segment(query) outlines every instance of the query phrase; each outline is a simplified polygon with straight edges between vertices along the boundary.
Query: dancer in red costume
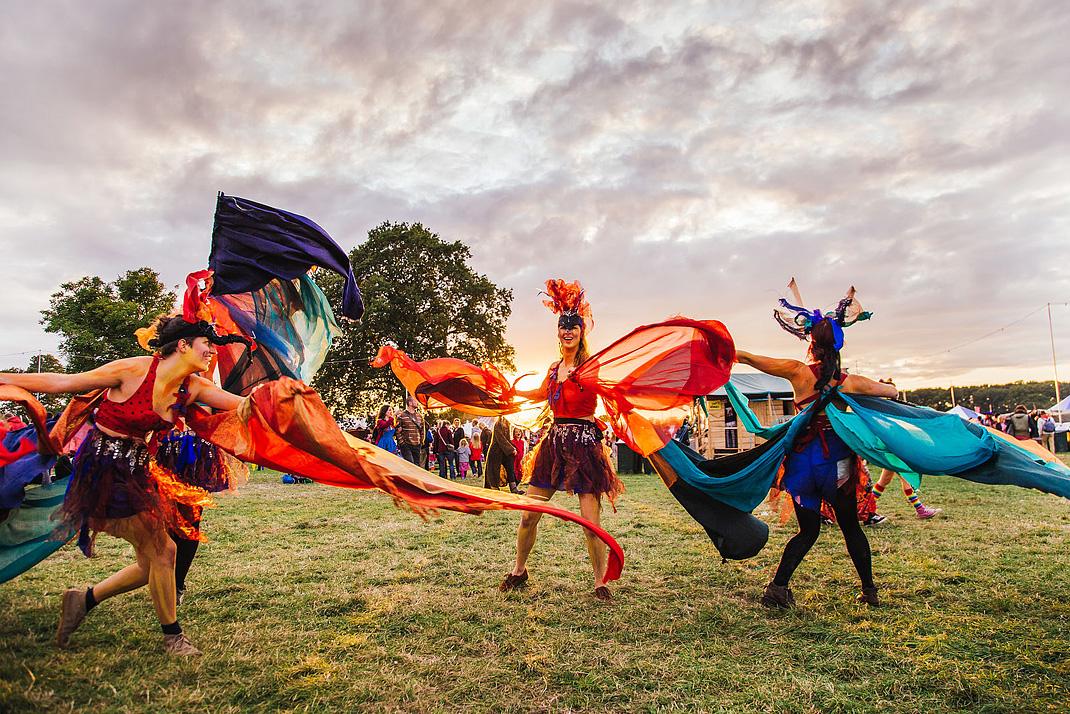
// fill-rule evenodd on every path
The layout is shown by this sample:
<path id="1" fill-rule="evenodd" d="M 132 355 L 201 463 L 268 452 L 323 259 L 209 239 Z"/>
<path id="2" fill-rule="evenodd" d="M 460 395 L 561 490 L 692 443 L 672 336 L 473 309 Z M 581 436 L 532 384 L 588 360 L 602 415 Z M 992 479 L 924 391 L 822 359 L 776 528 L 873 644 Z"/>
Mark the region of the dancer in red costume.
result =
<path id="1" fill-rule="evenodd" d="M 559 316 L 557 334 L 561 358 L 551 366 L 541 386 L 535 390 L 517 390 L 517 395 L 535 401 L 547 400 L 554 417 L 553 424 L 536 447 L 532 458 L 531 477 L 527 496 L 549 500 L 557 491 L 564 490 L 578 495 L 581 515 L 595 524 L 600 523 L 601 497 L 605 494 L 612 504 L 624 489 L 603 446 L 602 433 L 595 418 L 596 396 L 569 379 L 575 369 L 589 357 L 586 336 L 591 324 L 591 312 L 580 283 L 549 280 L 546 285 L 549 300 L 544 303 Z M 524 586 L 528 579 L 526 564 L 535 542 L 541 513 L 523 514 L 517 537 L 517 554 L 514 567 L 501 583 L 501 590 L 506 591 Z M 606 547 L 589 531 L 584 530 L 593 572 L 595 597 L 608 602 L 612 598 L 605 581 Z"/>
<path id="2" fill-rule="evenodd" d="M 215 354 L 215 345 L 242 338 L 220 337 L 206 321 L 190 322 L 177 316 L 158 318 L 155 337 L 149 344 L 156 350 L 153 356 L 116 360 L 88 372 L 76 374 L 41 373 L 0 374 L 0 383 L 42 393 L 66 393 L 108 389 L 96 410 L 94 426 L 74 457 L 74 471 L 62 512 L 63 518 L 79 534 L 79 545 L 87 556 L 91 554 L 96 534 L 101 531 L 130 542 L 134 548 L 137 561 L 86 590 L 69 588 L 63 595 L 56 644 L 65 648 L 71 635 L 96 603 L 146 585 L 164 634 L 164 648 L 170 655 L 200 655 L 182 631 L 176 615 L 175 546 L 168 531 L 197 538 L 196 526 L 183 516 L 183 509 L 200 507 L 210 501 L 206 490 L 184 483 L 155 460 L 160 436 L 175 429 L 189 403 L 199 402 L 218 410 L 234 410 L 242 400 L 196 374 L 207 370 Z"/>

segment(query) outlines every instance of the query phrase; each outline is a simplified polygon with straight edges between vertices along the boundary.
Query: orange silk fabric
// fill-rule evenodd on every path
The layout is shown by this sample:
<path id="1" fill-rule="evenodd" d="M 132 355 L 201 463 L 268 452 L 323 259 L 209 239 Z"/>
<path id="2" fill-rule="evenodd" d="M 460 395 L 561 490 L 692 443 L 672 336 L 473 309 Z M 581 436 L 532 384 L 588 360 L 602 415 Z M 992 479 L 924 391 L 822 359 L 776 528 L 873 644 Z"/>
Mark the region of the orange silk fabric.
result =
<path id="1" fill-rule="evenodd" d="M 636 410 L 665 410 L 688 405 L 694 397 L 707 395 L 728 381 L 735 358 L 735 348 L 731 336 L 723 324 L 717 321 L 676 317 L 663 322 L 639 327 L 587 359 L 567 378 L 581 389 L 601 397 L 610 416 L 615 433 L 634 450 L 646 456 L 663 447 L 669 438 Z M 514 413 L 520 408 L 506 378 L 489 364 L 480 367 L 455 359 L 436 359 L 417 363 L 395 347 L 385 346 L 371 365 L 379 367 L 390 364 L 396 376 L 426 407 L 448 406 L 471 414 L 494 415 Z"/>
<path id="2" fill-rule="evenodd" d="M 194 406 L 187 411 L 187 423 L 198 435 L 243 460 L 305 477 L 330 485 L 362 489 L 379 488 L 423 517 L 442 509 L 475 514 L 490 510 L 523 510 L 548 514 L 585 526 L 609 546 L 608 581 L 619 578 L 623 565 L 623 551 L 614 538 L 602 528 L 565 509 L 532 498 L 486 489 L 469 487 L 437 477 L 401 458 L 342 432 L 316 392 L 297 380 L 282 377 L 255 390 L 239 410 L 211 415 Z"/>
<path id="3" fill-rule="evenodd" d="M 455 408 L 470 414 L 488 416 L 516 413 L 520 407 L 514 403 L 515 396 L 511 384 L 497 368 L 488 363 L 480 367 L 455 358 L 440 358 L 417 362 L 402 351 L 391 345 L 383 345 L 371 363 L 374 368 L 390 365 L 394 373 L 407 389 L 426 408 Z"/>

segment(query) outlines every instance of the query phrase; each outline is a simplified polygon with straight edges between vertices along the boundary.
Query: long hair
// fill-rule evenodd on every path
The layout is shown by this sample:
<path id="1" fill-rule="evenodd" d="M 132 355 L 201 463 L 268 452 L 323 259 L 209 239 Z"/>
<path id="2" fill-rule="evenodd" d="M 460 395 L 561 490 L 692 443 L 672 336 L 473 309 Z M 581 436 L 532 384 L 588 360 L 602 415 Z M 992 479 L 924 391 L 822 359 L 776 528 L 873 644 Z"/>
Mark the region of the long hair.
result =
<path id="1" fill-rule="evenodd" d="M 573 367 L 575 367 L 587 360 L 590 356 L 589 350 L 586 338 L 586 329 L 581 334 L 581 335 L 574 360 Z M 563 357 L 563 352 L 559 342 L 559 352 L 561 352 Z"/>
<path id="2" fill-rule="evenodd" d="M 841 370 L 840 352 L 835 348 L 835 340 L 831 324 L 827 318 L 814 325 L 810 333 L 810 344 L 809 353 L 814 362 L 820 364 L 821 368 L 814 388 L 817 393 L 824 390 L 834 378 L 838 376 Z"/>
<path id="3" fill-rule="evenodd" d="M 390 404 L 383 404 L 380 408 L 378 415 L 377 420 L 385 420 L 387 412 L 390 408 Z"/>

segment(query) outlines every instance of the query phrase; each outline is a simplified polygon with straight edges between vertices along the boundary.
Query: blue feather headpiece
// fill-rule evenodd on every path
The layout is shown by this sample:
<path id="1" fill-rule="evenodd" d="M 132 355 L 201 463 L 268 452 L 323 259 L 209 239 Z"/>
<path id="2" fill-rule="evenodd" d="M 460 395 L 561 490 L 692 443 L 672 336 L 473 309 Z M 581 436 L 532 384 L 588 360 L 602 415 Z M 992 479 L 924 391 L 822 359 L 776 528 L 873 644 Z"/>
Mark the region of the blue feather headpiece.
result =
<path id="1" fill-rule="evenodd" d="M 809 309 L 805 307 L 795 280 L 793 277 L 788 286 L 794 303 L 785 298 L 779 298 L 779 307 L 774 308 L 773 313 L 774 318 L 783 329 L 803 340 L 807 339 L 815 325 L 824 320 L 828 320 L 833 330 L 835 350 L 841 350 L 844 342 L 843 329 L 863 320 L 869 320 L 873 313 L 863 310 L 855 295 L 856 291 L 853 285 L 833 310 L 823 312 L 818 309 Z"/>

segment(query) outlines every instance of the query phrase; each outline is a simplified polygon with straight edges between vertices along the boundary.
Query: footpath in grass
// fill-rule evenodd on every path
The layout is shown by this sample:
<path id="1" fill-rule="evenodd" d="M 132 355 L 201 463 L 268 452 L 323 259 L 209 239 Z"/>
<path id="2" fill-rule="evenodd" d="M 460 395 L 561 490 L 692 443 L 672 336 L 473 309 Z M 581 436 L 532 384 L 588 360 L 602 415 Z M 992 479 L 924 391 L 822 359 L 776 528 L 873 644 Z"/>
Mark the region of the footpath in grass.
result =
<path id="1" fill-rule="evenodd" d="M 874 610 L 853 603 L 858 588 L 838 530 L 826 530 L 792 583 L 800 609 L 780 614 L 762 609 L 757 600 L 795 524 L 775 525 L 768 548 L 749 562 L 722 564 L 704 534 L 652 476 L 625 476 L 628 492 L 603 521 L 624 547 L 628 561 L 611 605 L 593 600 L 581 530 L 545 517 L 530 568 L 532 579 L 528 590 L 503 596 L 496 588 L 513 557 L 517 513 L 489 513 L 478 518 L 449 512 L 427 523 L 394 507 L 388 497 L 315 485 L 283 485 L 261 473 L 239 495 L 223 497 L 205 519 L 208 538 L 194 564 L 180 619 L 205 656 L 188 662 L 166 659 L 146 591 L 115 598 L 95 610 L 62 653 L 51 646 L 61 592 L 68 586 L 98 580 L 130 561 L 129 546 L 102 535 L 99 557 L 87 561 L 70 545 L 33 570 L 0 588 L 0 711 L 570 711 L 980 712 L 1067 711 L 1070 686 L 1070 502 L 1034 492 L 982 486 L 948 478 L 926 478 L 923 495 L 945 514 L 922 523 L 892 486 L 880 503 L 894 525 L 869 532 L 884 607 Z"/>

